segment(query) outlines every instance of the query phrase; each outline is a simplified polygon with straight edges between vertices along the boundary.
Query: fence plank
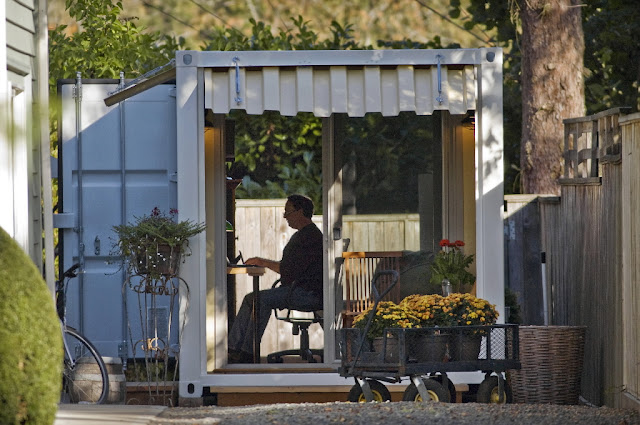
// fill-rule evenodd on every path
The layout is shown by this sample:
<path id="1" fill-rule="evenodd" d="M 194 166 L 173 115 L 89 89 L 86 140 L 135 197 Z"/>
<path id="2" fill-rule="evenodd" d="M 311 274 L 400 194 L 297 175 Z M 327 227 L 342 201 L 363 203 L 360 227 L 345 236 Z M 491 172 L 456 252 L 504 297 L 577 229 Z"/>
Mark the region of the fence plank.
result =
<path id="1" fill-rule="evenodd" d="M 582 396 L 590 402 L 599 405 L 619 406 L 623 388 L 638 398 L 638 338 L 638 300 L 637 295 L 640 271 L 635 263 L 640 251 L 640 220 L 637 213 L 640 202 L 636 188 L 640 175 L 640 155 L 619 154 L 620 146 L 631 149 L 633 135 L 632 126 L 640 126 L 640 116 L 621 133 L 618 123 L 619 109 L 587 117 L 565 120 L 565 166 L 573 167 L 563 173 L 560 202 L 540 202 L 542 249 L 547 252 L 547 279 L 551 288 L 552 310 L 552 325 L 587 325 L 584 365 L 582 380 Z M 630 260 L 623 269 L 623 257 Z M 623 305 L 628 306 L 623 317 Z M 634 341 L 623 346 L 623 341 Z M 581 152 L 577 156 L 569 151 Z"/>

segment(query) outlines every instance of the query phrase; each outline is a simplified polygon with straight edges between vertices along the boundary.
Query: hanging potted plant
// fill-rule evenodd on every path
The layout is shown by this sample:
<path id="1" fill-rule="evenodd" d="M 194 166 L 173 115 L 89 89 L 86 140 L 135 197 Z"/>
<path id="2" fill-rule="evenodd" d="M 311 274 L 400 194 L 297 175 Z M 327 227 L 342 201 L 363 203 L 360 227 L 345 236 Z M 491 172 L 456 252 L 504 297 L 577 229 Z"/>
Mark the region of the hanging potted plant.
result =
<path id="1" fill-rule="evenodd" d="M 150 214 L 135 218 L 135 222 L 112 227 L 117 235 L 116 249 L 121 257 L 127 260 L 133 274 L 144 275 L 151 279 L 159 279 L 165 276 L 174 276 L 178 274 L 180 262 L 189 254 L 189 239 L 203 231 L 205 227 L 205 223 L 196 223 L 190 220 L 176 221 L 178 211 L 172 208 L 167 216 L 156 206 Z"/>

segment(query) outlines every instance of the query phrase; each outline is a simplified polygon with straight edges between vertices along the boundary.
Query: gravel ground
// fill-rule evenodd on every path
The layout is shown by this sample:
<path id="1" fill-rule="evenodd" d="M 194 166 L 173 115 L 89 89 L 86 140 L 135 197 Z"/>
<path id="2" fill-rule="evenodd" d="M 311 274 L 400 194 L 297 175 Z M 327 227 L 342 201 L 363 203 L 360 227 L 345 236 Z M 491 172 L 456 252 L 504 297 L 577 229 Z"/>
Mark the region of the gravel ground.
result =
<path id="1" fill-rule="evenodd" d="M 291 425 L 349 424 L 360 425 L 383 424 L 403 425 L 407 424 L 488 425 L 513 424 L 534 425 L 556 425 L 577 424 L 600 425 L 640 425 L 640 413 L 636 411 L 606 408 L 595 408 L 583 406 L 567 406 L 532 404 L 519 404 L 497 405 L 470 403 L 459 404 L 398 402 L 376 403 L 356 403 L 336 402 L 334 403 L 278 404 L 235 407 L 225 407 L 171 408 L 166 410 L 152 422 L 152 425 L 189 424 L 197 424 L 206 425 L 218 423 L 222 425 L 284 424 Z"/>

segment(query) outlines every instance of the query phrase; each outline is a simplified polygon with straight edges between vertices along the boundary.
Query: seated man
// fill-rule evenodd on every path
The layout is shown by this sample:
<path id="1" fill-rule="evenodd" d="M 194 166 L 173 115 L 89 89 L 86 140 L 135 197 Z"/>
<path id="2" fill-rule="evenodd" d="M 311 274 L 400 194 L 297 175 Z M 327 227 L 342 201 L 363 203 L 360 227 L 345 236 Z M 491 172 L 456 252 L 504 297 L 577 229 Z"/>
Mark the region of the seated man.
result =
<path id="1" fill-rule="evenodd" d="M 259 304 L 259 336 L 262 338 L 273 309 L 289 308 L 301 311 L 314 311 L 323 309 L 323 235 L 311 219 L 314 207 L 312 200 L 302 195 L 291 195 L 287 199 L 283 215 L 290 227 L 297 230 L 285 247 L 280 261 L 254 257 L 246 260 L 245 264 L 266 267 L 281 275 L 281 285 L 275 288 L 260 291 Z M 253 359 L 254 326 L 252 316 L 254 294 L 250 293 L 245 296 L 229 334 L 229 363 L 250 363 Z"/>

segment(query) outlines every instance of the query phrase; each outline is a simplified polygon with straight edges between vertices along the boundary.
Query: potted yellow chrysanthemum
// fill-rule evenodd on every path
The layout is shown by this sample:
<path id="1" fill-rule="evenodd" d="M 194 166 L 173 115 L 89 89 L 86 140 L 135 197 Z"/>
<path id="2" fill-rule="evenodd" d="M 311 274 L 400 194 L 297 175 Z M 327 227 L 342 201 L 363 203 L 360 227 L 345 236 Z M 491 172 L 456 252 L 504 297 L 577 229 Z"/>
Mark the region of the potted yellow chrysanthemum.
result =
<path id="1" fill-rule="evenodd" d="M 366 336 L 371 344 L 374 351 L 379 352 L 385 351 L 385 361 L 396 361 L 398 353 L 398 343 L 394 334 L 385 335 L 385 329 L 392 328 L 412 328 L 418 326 L 419 320 L 413 312 L 406 307 L 398 305 L 390 301 L 383 301 L 378 303 L 375 313 L 371 320 Z M 353 326 L 364 331 L 366 327 L 372 312 L 373 306 L 371 306 L 354 318 Z M 383 349 L 386 342 L 386 350 Z"/>
<path id="2" fill-rule="evenodd" d="M 451 319 L 451 325 L 469 329 L 457 329 L 452 333 L 452 337 L 449 343 L 449 355 L 452 360 L 477 360 L 481 346 L 482 336 L 487 333 L 477 326 L 491 325 L 495 324 L 499 315 L 494 305 L 483 299 L 479 298 L 467 293 L 454 293 L 444 298 L 443 303 L 448 315 Z"/>

